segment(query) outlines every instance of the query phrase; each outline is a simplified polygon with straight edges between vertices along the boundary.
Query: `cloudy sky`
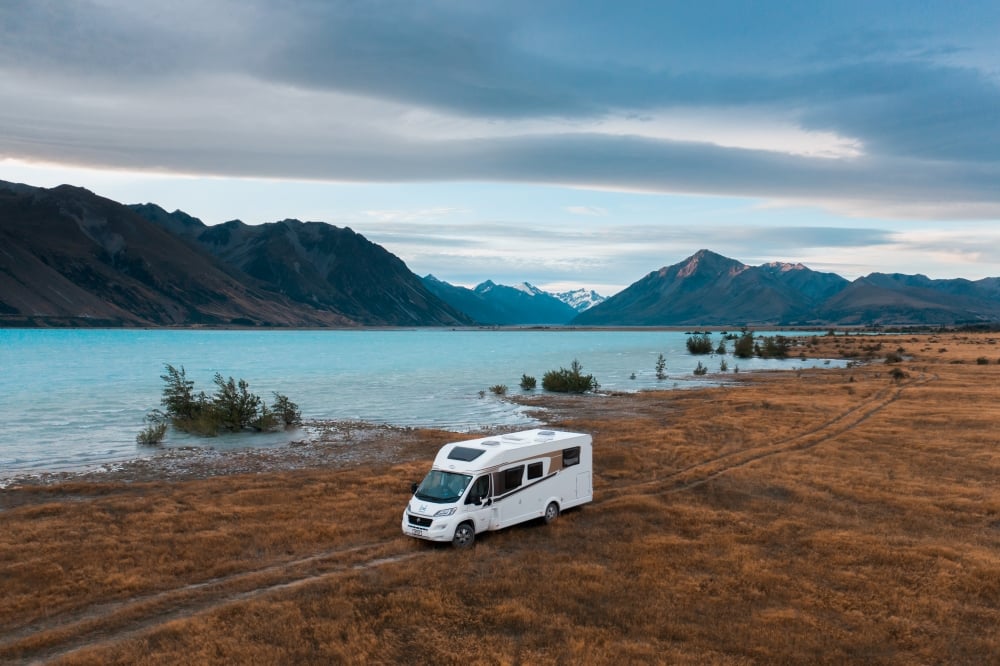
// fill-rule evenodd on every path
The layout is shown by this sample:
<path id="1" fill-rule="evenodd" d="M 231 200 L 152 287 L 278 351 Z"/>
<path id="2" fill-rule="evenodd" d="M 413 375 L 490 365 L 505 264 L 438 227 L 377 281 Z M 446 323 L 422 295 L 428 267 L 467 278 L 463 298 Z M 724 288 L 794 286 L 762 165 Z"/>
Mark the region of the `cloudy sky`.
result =
<path id="1" fill-rule="evenodd" d="M 1000 10 L 998 2 L 762 1 L 547 2 L 202 0 L 3 0 L 0 4 L 0 179 L 44 186 L 72 183 L 125 203 L 151 202 L 188 212 L 210 225 L 236 218 L 254 224 L 292 217 L 350 227 L 401 257 L 413 271 L 460 284 L 529 282 L 553 290 L 588 286 L 608 295 L 705 247 L 749 264 L 790 260 L 852 279 L 877 270 L 974 279 L 1000 275 Z"/>

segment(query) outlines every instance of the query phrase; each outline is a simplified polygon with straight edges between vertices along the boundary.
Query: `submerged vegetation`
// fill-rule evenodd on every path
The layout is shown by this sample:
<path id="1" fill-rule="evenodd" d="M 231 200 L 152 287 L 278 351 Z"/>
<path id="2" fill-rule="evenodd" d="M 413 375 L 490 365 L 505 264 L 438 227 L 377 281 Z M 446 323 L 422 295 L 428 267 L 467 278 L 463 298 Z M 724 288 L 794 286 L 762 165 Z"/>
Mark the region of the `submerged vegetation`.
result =
<path id="1" fill-rule="evenodd" d="M 245 379 L 224 378 L 219 372 L 214 377 L 216 394 L 209 396 L 202 391 L 195 394 L 194 382 L 187 378 L 185 370 L 166 363 L 165 373 L 160 377 L 165 383 L 161 400 L 163 411 L 155 410 L 146 416 L 148 426 L 137 435 L 137 443 L 145 445 L 157 445 L 166 434 L 168 425 L 180 431 L 201 436 L 215 436 L 224 432 L 263 432 L 301 424 L 301 413 L 297 405 L 286 396 L 275 392 L 270 406 L 259 396 L 251 392 Z"/>

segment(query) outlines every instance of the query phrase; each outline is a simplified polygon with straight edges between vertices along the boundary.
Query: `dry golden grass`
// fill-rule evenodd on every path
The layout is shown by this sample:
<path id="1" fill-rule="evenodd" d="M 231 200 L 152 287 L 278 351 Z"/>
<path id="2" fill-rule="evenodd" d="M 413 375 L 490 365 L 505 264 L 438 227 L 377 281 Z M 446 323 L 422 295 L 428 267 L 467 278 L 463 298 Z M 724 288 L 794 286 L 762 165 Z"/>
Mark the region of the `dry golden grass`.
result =
<path id="1" fill-rule="evenodd" d="M 851 368 L 740 375 L 738 387 L 557 400 L 550 424 L 595 434 L 595 501 L 547 526 L 530 524 L 482 536 L 470 552 L 405 539 L 398 528 L 410 481 L 420 477 L 446 434 L 428 432 L 390 464 L 153 483 L 80 483 L 6 490 L 0 524 L 0 662 L 47 660 L 65 664 L 288 663 L 415 663 L 552 664 L 601 663 L 1000 663 L 1000 345 L 988 334 L 817 337 L 807 353 L 869 359 Z M 902 362 L 886 364 L 885 356 L 902 348 Z"/>

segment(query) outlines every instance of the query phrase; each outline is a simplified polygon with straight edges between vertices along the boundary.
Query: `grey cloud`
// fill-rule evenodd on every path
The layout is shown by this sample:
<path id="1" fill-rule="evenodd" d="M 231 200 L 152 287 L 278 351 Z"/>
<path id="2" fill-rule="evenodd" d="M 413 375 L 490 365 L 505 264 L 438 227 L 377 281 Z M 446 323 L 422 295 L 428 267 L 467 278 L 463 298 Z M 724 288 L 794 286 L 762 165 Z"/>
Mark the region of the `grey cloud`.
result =
<path id="1" fill-rule="evenodd" d="M 931 43 L 912 32 L 888 32 L 835 46 L 829 59 L 791 58 L 780 67 L 766 67 L 779 53 L 738 60 L 747 37 L 726 48 L 723 34 L 710 43 L 735 62 L 729 70 L 718 69 L 712 57 L 681 59 L 667 44 L 661 58 L 642 64 L 567 52 L 560 57 L 526 44 L 525 32 L 539 24 L 529 4 L 507 11 L 467 3 L 177 2 L 160 6 L 130 2 L 35 2 L 0 3 L 0 73 L 9 83 L 0 87 L 0 155 L 114 167 L 232 175 L 361 181 L 497 180 L 827 201 L 876 201 L 886 206 L 919 205 L 984 210 L 994 217 L 1000 209 L 1000 130 L 996 118 L 1000 93 L 995 74 L 965 66 L 937 64 L 929 58 L 958 49 L 949 43 Z M 805 129 L 830 131 L 863 141 L 866 157 L 850 160 L 825 160 L 699 144 L 589 133 L 430 142 L 392 135 L 396 127 L 368 130 L 324 124 L 323 108 L 308 109 L 296 90 L 342 91 L 487 119 L 541 117 L 600 118 L 609 113 L 640 115 L 663 108 L 752 106 L 796 116 Z M 247 81 L 244 98 L 224 100 L 226 92 L 182 85 L 207 74 Z M 740 9 L 764 32 L 771 18 L 786 28 L 805 25 L 806 15 L 769 10 L 757 17 L 749 4 Z M 671 28 L 699 18 L 698 9 L 660 8 L 645 22 Z M 594 5 L 565 6 L 592 19 Z M 635 30 L 644 17 L 632 14 L 624 24 Z M 542 16 L 559 16 L 560 7 L 545 5 Z M 563 46 L 583 48 L 570 34 Z"/>

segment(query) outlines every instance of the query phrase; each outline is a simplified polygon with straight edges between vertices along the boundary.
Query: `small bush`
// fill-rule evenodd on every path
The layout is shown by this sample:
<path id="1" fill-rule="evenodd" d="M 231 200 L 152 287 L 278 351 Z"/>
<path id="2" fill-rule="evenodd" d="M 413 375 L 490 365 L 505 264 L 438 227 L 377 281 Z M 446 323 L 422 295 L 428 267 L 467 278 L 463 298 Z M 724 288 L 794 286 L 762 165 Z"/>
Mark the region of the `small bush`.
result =
<path id="1" fill-rule="evenodd" d="M 900 381 L 908 376 L 902 369 L 898 367 L 894 367 L 889 373 L 890 377 L 897 382 Z"/>
<path id="2" fill-rule="evenodd" d="M 522 373 L 522 377 L 520 381 L 520 388 L 523 390 L 534 390 L 536 387 L 536 378 Z"/>
<path id="3" fill-rule="evenodd" d="M 569 369 L 563 368 L 546 372 L 542 381 L 542 385 L 545 390 L 555 392 L 582 393 L 597 390 L 599 386 L 593 375 L 582 375 L 582 367 L 578 360 L 574 359 Z"/>
<path id="4" fill-rule="evenodd" d="M 146 416 L 147 426 L 136 437 L 137 444 L 147 446 L 152 446 L 159 445 L 165 437 L 168 425 L 162 412 L 154 409 L 154 412 Z"/>
<path id="5" fill-rule="evenodd" d="M 988 365 L 990 360 L 986 357 L 978 357 L 975 362 L 979 365 Z"/>
<path id="6" fill-rule="evenodd" d="M 666 379 L 666 363 L 665 358 L 661 352 L 657 359 L 655 367 L 656 379 L 661 380 Z"/>
<path id="7" fill-rule="evenodd" d="M 897 352 L 891 352 L 886 355 L 885 359 L 885 363 L 889 364 L 896 363 L 903 361 L 903 357 Z"/>
<path id="8" fill-rule="evenodd" d="M 728 371 L 728 364 L 726 360 L 722 359 L 720 363 L 720 367 L 719 368 L 720 372 L 724 373 Z"/>
<path id="9" fill-rule="evenodd" d="M 710 354 L 713 350 L 713 345 L 709 333 L 691 335 L 687 339 L 686 344 L 688 351 L 692 354 Z"/>
<path id="10" fill-rule="evenodd" d="M 297 404 L 293 402 L 285 395 L 273 392 L 274 400 L 271 408 L 279 420 L 287 427 L 301 424 L 301 413 Z"/>
<path id="11" fill-rule="evenodd" d="M 733 355 L 739 358 L 751 358 L 754 353 L 754 337 L 752 331 L 744 331 L 734 344 L 734 348 Z"/>
<path id="12" fill-rule="evenodd" d="M 777 335 L 772 337 L 762 337 L 754 346 L 754 350 L 759 357 L 763 358 L 787 358 L 791 344 L 790 340 L 785 336 Z"/>
<path id="13" fill-rule="evenodd" d="M 493 394 L 501 396 L 506 395 L 508 388 L 505 384 L 497 384 L 488 388 Z"/>
<path id="14" fill-rule="evenodd" d="M 301 414 L 297 405 L 282 394 L 274 393 L 274 402 L 268 407 L 258 395 L 249 392 L 249 383 L 242 379 L 225 378 L 217 372 L 213 380 L 217 389 L 216 394 L 210 398 L 203 392 L 195 394 L 193 381 L 187 379 L 183 366 L 179 370 L 170 364 L 165 364 L 166 372 L 161 377 L 165 383 L 161 400 L 166 412 L 156 412 L 159 423 L 152 423 L 138 436 L 149 441 L 158 434 L 162 423 L 164 434 L 167 424 L 182 431 L 203 436 L 213 436 L 222 431 L 236 432 L 248 430 L 262 431 L 271 430 L 279 426 L 289 427 L 301 422 Z"/>
<path id="15" fill-rule="evenodd" d="M 699 361 L 696 367 L 693 371 L 694 375 L 699 376 L 705 375 L 709 369 Z"/>

